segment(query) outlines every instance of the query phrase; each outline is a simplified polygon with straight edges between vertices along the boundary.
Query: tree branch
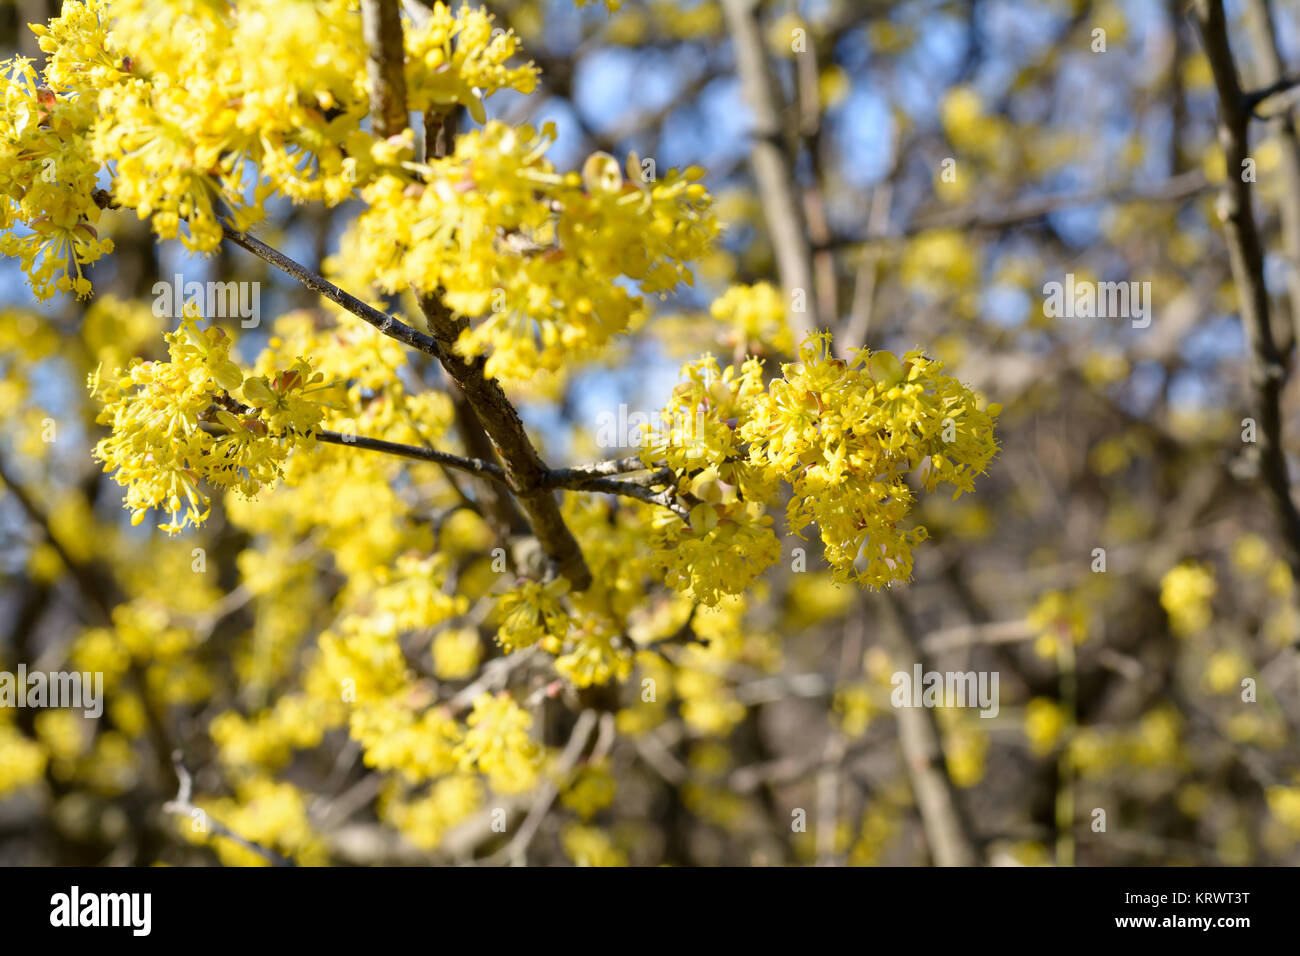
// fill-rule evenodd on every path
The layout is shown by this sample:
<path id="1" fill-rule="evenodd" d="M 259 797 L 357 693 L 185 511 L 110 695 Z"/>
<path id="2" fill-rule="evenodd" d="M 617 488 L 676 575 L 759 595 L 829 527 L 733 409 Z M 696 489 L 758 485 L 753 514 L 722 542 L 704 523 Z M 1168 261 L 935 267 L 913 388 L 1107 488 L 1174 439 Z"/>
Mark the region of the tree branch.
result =
<path id="1" fill-rule="evenodd" d="M 334 302 L 374 327 L 382 333 L 408 346 L 441 359 L 440 347 L 431 337 L 349 294 L 311 270 L 254 237 L 223 224 L 223 231 L 226 239 L 257 256 L 298 281 L 307 288 Z"/>
<path id="2" fill-rule="evenodd" d="M 1243 107 L 1248 114 L 1253 114 L 1257 106 L 1266 99 L 1300 85 L 1300 74 L 1278 76 L 1264 88 L 1243 95 Z"/>
<path id="3" fill-rule="evenodd" d="M 399 0 L 361 0 L 364 39 L 367 47 L 367 73 L 370 86 L 370 117 L 374 131 L 383 139 L 397 135 L 407 128 L 406 91 L 404 73 L 404 47 Z"/>
<path id="4" fill-rule="evenodd" d="M 975 866 L 982 862 L 978 844 L 948 771 L 937 720 L 933 709 L 925 707 L 900 707 L 895 710 L 906 770 L 910 779 L 934 861 L 938 866 Z M 915 638 L 913 624 L 899 597 L 892 591 L 886 590 L 878 596 L 878 605 L 883 611 L 887 622 L 884 632 L 891 654 L 901 669 L 910 670 L 915 662 L 924 663 Z"/>
<path id="5" fill-rule="evenodd" d="M 1264 275 L 1263 250 L 1252 211 L 1250 186 L 1241 175 L 1249 150 L 1248 129 L 1250 114 L 1245 106 L 1228 37 L 1226 18 L 1221 0 L 1196 0 L 1195 15 L 1219 95 L 1219 139 L 1225 155 L 1227 175 L 1217 203 L 1217 212 L 1223 226 L 1234 281 L 1240 301 L 1241 316 L 1251 355 L 1250 383 L 1253 391 L 1253 410 L 1257 418 L 1261 476 L 1281 527 L 1283 545 L 1293 573 L 1300 577 L 1300 514 L 1290 493 L 1290 479 L 1282 445 L 1280 397 L 1286 374 L 1283 358 L 1274 340 L 1269 315 L 1269 297 Z"/>
<path id="6" fill-rule="evenodd" d="M 1291 343 L 1300 342 L 1300 139 L 1296 132 L 1294 114 L 1291 109 L 1282 109 L 1268 120 L 1281 148 L 1281 163 L 1285 189 L 1278 201 L 1282 224 L 1283 248 L 1287 262 L 1287 282 L 1292 325 Z M 1261 79 L 1273 86 L 1286 81 L 1268 0 L 1248 0 L 1245 11 Z M 1300 77 L 1290 77 L 1291 84 L 1300 83 Z M 1248 108 L 1253 112 L 1254 106 L 1248 104 Z"/>
<path id="7" fill-rule="evenodd" d="M 176 798 L 163 804 L 163 811 L 190 817 L 196 809 L 203 815 L 205 826 L 215 834 L 226 838 L 266 859 L 274 866 L 287 867 L 297 866 L 295 862 L 265 847 L 238 834 L 191 803 L 192 779 L 190 774 L 183 764 L 181 754 L 179 750 L 172 753 L 173 763 L 179 786 Z"/>
<path id="8" fill-rule="evenodd" d="M 455 354 L 455 345 L 463 324 L 437 296 L 422 296 L 421 303 L 432 333 L 440 348 L 439 358 L 444 368 L 459 388 L 503 463 L 506 483 L 513 492 L 544 552 L 577 590 L 584 590 L 591 584 L 591 574 L 576 540 L 564 521 L 552 491 L 545 482 L 548 469 L 529 439 L 518 413 L 505 395 L 499 383 L 485 375 L 486 358 L 482 355 L 466 361 Z"/>
<path id="9" fill-rule="evenodd" d="M 1154 187 L 1108 186 L 1090 190 L 1025 197 L 992 207 L 983 202 L 918 214 L 898 232 L 883 236 L 870 229 L 865 235 L 838 237 L 830 241 L 827 248 L 835 249 L 858 245 L 869 245 L 913 237 L 927 231 L 939 229 L 973 230 L 1000 230 L 1027 223 L 1063 209 L 1099 203 L 1169 202 L 1190 198 L 1208 189 L 1209 185 L 1201 171 L 1194 171 L 1177 175 Z"/>
<path id="10" fill-rule="evenodd" d="M 527 435 L 522 422 L 498 382 L 485 376 L 485 356 L 466 361 L 456 354 L 455 346 L 466 320 L 456 318 L 439 296 L 423 295 L 421 305 L 437 348 L 435 354 L 466 400 L 502 462 L 505 479 L 545 553 L 577 590 L 587 589 L 592 577 L 578 544 L 563 519 L 553 493 L 541 483 L 547 469 Z M 368 55 L 378 68 L 372 74 L 371 113 L 401 120 L 401 128 L 405 128 L 407 115 L 403 89 L 384 79 L 401 69 L 402 44 L 400 16 L 382 29 L 367 32 Z M 425 115 L 426 143 L 432 128 L 444 125 L 442 115 Z M 385 131 L 390 137 L 402 131 L 394 125 Z"/>
<path id="11" fill-rule="evenodd" d="M 319 440 L 331 444 L 353 447 L 437 464 L 494 480 L 498 482 L 504 482 L 504 473 L 500 465 L 476 458 L 467 458 L 425 447 L 408 445 L 384 440 L 343 434 L 331 431 L 321 431 L 314 436 Z"/>
<path id="12" fill-rule="evenodd" d="M 225 239 L 253 254 L 296 280 L 308 289 L 335 303 L 397 341 L 435 357 L 439 357 L 438 344 L 429 336 L 351 295 L 316 273 L 277 250 L 246 233 L 234 229 L 224 222 L 222 226 Z M 92 195 L 96 203 L 102 209 L 121 209 L 108 190 L 96 189 Z"/>
<path id="13" fill-rule="evenodd" d="M 799 340 L 822 326 L 826 317 L 818 317 L 813 282 L 812 250 L 808 239 L 792 161 L 785 148 L 780 102 L 767 59 L 759 20 L 757 0 L 723 0 L 723 9 L 734 48 L 738 74 L 754 123 L 750 160 L 765 215 L 790 318 Z M 804 312 L 794 312 L 792 306 L 796 289 L 802 293 Z"/>
<path id="14" fill-rule="evenodd" d="M 544 471 L 539 485 L 545 489 L 563 489 L 624 496 L 667 508 L 685 520 L 690 516 L 677 502 L 672 486 L 672 472 L 668 469 L 660 469 L 646 475 L 622 480 L 611 476 L 623 473 L 620 469 L 634 459 L 618 459 L 578 467 Z M 317 440 L 340 446 L 353 447 L 436 464 L 466 472 L 509 487 L 505 470 L 495 463 L 476 458 L 463 457 L 425 447 L 408 445 L 384 440 L 343 434 L 332 431 L 316 432 Z M 651 491 L 651 486 L 657 484 L 670 486 L 659 492 Z"/>

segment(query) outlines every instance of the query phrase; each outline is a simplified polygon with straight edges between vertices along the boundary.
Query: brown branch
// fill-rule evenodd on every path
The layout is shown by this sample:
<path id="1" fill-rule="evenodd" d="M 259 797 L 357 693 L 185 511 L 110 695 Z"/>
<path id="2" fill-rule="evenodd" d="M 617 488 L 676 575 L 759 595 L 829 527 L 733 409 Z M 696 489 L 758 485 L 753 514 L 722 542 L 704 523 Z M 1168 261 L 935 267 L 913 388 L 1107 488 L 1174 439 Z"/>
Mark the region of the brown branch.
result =
<path id="1" fill-rule="evenodd" d="M 504 482 L 504 472 L 498 464 L 476 458 L 467 458 L 429 448 L 352 435 L 346 435 L 331 431 L 323 431 L 314 435 L 319 441 L 342 446 L 348 446 L 437 464 L 494 480 Z"/>
<path id="2" fill-rule="evenodd" d="M 971 826 L 947 769 L 938 723 L 933 709 L 925 707 L 898 707 L 896 711 L 900 744 L 909 777 L 934 861 L 938 866 L 973 866 L 982 863 L 981 854 Z M 900 598 L 887 589 L 878 596 L 878 604 L 886 621 L 884 635 L 896 665 L 909 671 L 916 662 L 924 663 L 911 619 Z"/>
<path id="3" fill-rule="evenodd" d="M 623 473 L 620 469 L 633 459 L 617 459 L 611 461 L 543 472 L 540 484 L 543 489 L 564 489 L 625 496 L 667 508 L 686 520 L 688 513 L 676 501 L 672 472 L 668 469 L 660 469 L 647 475 L 622 480 L 611 476 Z M 478 458 L 463 457 L 422 446 L 415 446 L 378 439 L 344 434 L 332 431 L 321 431 L 314 436 L 320 441 L 339 446 L 348 446 L 436 464 L 462 471 L 508 486 L 505 470 L 498 464 Z M 666 489 L 656 492 L 650 489 L 653 484 L 669 485 Z"/>
<path id="4" fill-rule="evenodd" d="M 226 239 L 257 256 L 298 281 L 307 288 L 336 303 L 352 314 L 362 319 L 382 333 L 408 346 L 436 357 L 441 357 L 438 344 L 429 336 L 351 295 L 277 250 L 249 235 L 223 224 L 223 231 Z"/>
<path id="5" fill-rule="evenodd" d="M 506 483 L 513 492 L 544 552 L 554 562 L 559 573 L 568 578 L 576 590 L 584 590 L 591 584 L 591 574 L 576 540 L 564 521 L 553 493 L 546 483 L 547 468 L 528 436 L 518 413 L 505 395 L 499 383 L 485 374 L 486 357 L 480 355 L 468 361 L 455 355 L 455 345 L 463 325 L 437 296 L 423 296 L 421 303 L 432 333 L 440 348 L 440 362 L 459 388 L 503 463 Z"/>
<path id="6" fill-rule="evenodd" d="M 1287 91 L 1300 85 L 1300 74 L 1292 75 L 1276 75 L 1266 87 L 1243 95 L 1243 106 L 1248 113 L 1253 113 L 1258 105 L 1265 100 L 1279 93 Z"/>
<path id="7" fill-rule="evenodd" d="M 502 462 L 506 484 L 514 494 L 544 553 L 550 558 L 559 574 L 569 579 L 577 590 L 587 589 L 592 577 L 578 544 L 563 519 L 553 493 L 542 484 L 547 469 L 528 436 L 518 414 L 497 381 L 486 376 L 484 355 L 466 361 L 457 355 L 455 345 L 464 325 L 437 295 L 423 295 L 421 305 L 437 348 L 436 354 L 444 369 L 457 385 Z M 402 49 L 400 17 L 380 31 L 367 33 L 369 57 L 378 64 L 381 79 L 399 69 Z M 395 120 L 399 115 L 404 129 L 407 112 L 403 89 L 381 81 L 371 85 L 371 115 L 382 114 Z M 430 139 L 431 126 L 443 127 L 441 115 L 426 116 L 426 142 Z M 396 135 L 401 130 L 390 126 L 386 135 Z M 441 136 L 433 135 L 432 141 L 437 142 Z"/>
<path id="8" fill-rule="evenodd" d="M 1194 10 L 1219 97 L 1219 138 L 1225 157 L 1227 175 L 1216 205 L 1223 228 L 1251 357 L 1250 379 L 1260 456 L 1260 474 L 1278 520 L 1287 560 L 1294 573 L 1300 576 L 1300 514 L 1290 493 L 1290 479 L 1282 445 L 1280 394 L 1287 374 L 1283 357 L 1274 340 L 1269 314 L 1269 297 L 1264 276 L 1263 249 L 1252 211 L 1250 187 L 1241 174 L 1249 151 L 1248 129 L 1250 114 L 1245 105 L 1229 40 L 1222 0 L 1197 0 Z"/>
<path id="9" fill-rule="evenodd" d="M 1285 188 L 1279 200 L 1282 228 L 1283 247 L 1287 263 L 1287 283 L 1292 323 L 1291 342 L 1300 341 L 1300 138 L 1296 134 L 1294 110 L 1284 108 L 1269 120 L 1281 149 L 1281 165 Z M 1283 65 L 1276 41 L 1275 30 L 1267 0 L 1248 0 L 1245 11 L 1261 80 L 1271 87 L 1284 82 Z M 1300 82 L 1293 77 L 1292 82 Z"/>
<path id="10" fill-rule="evenodd" d="M 406 88 L 404 74 L 404 49 L 399 0 L 362 0 L 363 34 L 367 49 L 367 75 L 370 86 L 371 122 L 375 133 L 384 139 L 402 133 L 407 127 Z"/>
<path id="11" fill-rule="evenodd" d="M 1028 223 L 1062 209 L 1098 203 L 1170 202 L 1190 198 L 1208 189 L 1209 185 L 1201 172 L 1194 171 L 1175 176 L 1154 187 L 1110 186 L 1084 191 L 1033 196 L 999 204 L 995 207 L 980 203 L 919 214 L 900 230 L 887 236 L 877 236 L 869 230 L 866 235 L 841 237 L 831 240 L 827 247 L 834 249 L 858 245 L 871 245 L 913 237 L 927 231 L 941 229 L 972 230 L 1001 230 Z"/>
<path id="12" fill-rule="evenodd" d="M 812 250 L 808 239 L 791 156 L 785 147 L 781 117 L 782 107 L 766 55 L 758 13 L 758 0 L 723 0 L 723 8 L 735 52 L 738 74 L 753 121 L 750 161 L 762 203 L 791 322 L 798 339 L 823 326 L 824 317 L 819 319 L 814 288 Z M 793 312 L 792 306 L 796 289 L 803 295 L 804 312 Z"/>
<path id="13" fill-rule="evenodd" d="M 211 817 L 206 812 L 191 803 L 192 781 L 191 775 L 183 764 L 181 752 L 177 750 L 172 753 L 173 764 L 178 783 L 178 792 L 176 798 L 163 804 L 162 808 L 165 812 L 192 817 L 193 811 L 198 810 L 202 815 L 205 831 L 209 829 L 215 834 L 223 837 L 261 856 L 274 866 L 287 867 L 297 866 L 295 862 L 257 843 L 242 836 Z"/>

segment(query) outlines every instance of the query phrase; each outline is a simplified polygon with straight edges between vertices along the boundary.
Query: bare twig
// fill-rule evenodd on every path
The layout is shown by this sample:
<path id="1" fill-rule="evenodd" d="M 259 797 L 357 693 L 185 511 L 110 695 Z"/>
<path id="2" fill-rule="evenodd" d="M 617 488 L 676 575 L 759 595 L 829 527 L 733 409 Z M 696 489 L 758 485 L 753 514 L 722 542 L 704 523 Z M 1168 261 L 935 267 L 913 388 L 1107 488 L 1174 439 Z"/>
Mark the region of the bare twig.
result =
<path id="1" fill-rule="evenodd" d="M 587 709 L 580 713 L 569 740 L 552 773 L 553 780 L 549 780 L 540 787 L 519 831 L 503 849 L 483 862 L 487 864 L 508 860 L 514 865 L 524 865 L 528 847 L 543 822 L 559 792 L 559 782 L 563 782 L 576 766 L 598 722 L 597 711 Z"/>
<path id="2" fill-rule="evenodd" d="M 295 279 L 307 288 L 334 302 L 371 325 L 384 334 L 408 346 L 441 359 L 441 351 L 437 343 L 429 336 L 349 294 L 277 250 L 247 234 L 223 224 L 223 232 L 226 239 L 257 256 Z"/>
<path id="3" fill-rule="evenodd" d="M 361 436 L 347 435 L 331 431 L 323 431 L 315 434 L 317 440 L 336 445 L 354 447 L 437 464 L 504 483 L 504 472 L 498 464 L 479 459 L 463 457 L 420 446 L 414 446 Z"/>
<path id="4" fill-rule="evenodd" d="M 799 339 L 822 326 L 825 317 L 818 317 L 814 291 L 812 249 L 807 237 L 803 213 L 798 197 L 792 159 L 784 145 L 780 99 L 767 59 L 759 21 L 758 0 L 723 0 L 723 9 L 735 51 L 738 74 L 753 121 L 750 160 L 763 207 L 791 322 Z M 805 309 L 800 313 L 792 308 L 796 298 L 802 299 Z"/>
<path id="5" fill-rule="evenodd" d="M 398 0 L 361 0 L 364 39 L 367 49 L 367 74 L 370 86 L 371 122 L 376 133 L 384 139 L 399 134 L 407 128 L 403 36 L 401 22 L 401 8 Z"/>
<path id="6" fill-rule="evenodd" d="M 937 721 L 933 710 L 925 707 L 899 707 L 896 711 L 901 749 L 934 861 L 938 866 L 973 866 L 982 862 L 978 844 L 948 772 Z M 906 670 L 916 662 L 922 662 L 911 620 L 897 595 L 887 590 L 878 596 L 878 604 L 888 622 L 884 632 L 898 666 Z"/>
<path id="7" fill-rule="evenodd" d="M 1097 203 L 1173 202 L 1190 198 L 1211 188 L 1202 173 L 1195 171 L 1173 177 L 1154 187 L 1110 186 L 1084 191 L 1033 196 L 991 207 L 980 203 L 918 215 L 900 230 L 885 237 L 877 237 L 870 234 L 854 237 L 838 237 L 830 242 L 830 248 L 892 242 L 938 229 L 975 230 L 1000 230 L 1027 223 L 1063 209 Z"/>
<path id="8" fill-rule="evenodd" d="M 175 799 L 164 803 L 162 809 L 166 812 L 192 817 L 195 811 L 202 815 L 204 832 L 209 830 L 261 856 L 274 866 L 288 867 L 297 866 L 294 861 L 279 854 L 272 850 L 242 836 L 210 816 L 207 812 L 191 803 L 192 789 L 192 777 L 184 765 L 181 752 L 177 750 L 172 753 L 173 764 L 179 784 L 178 793 Z"/>
<path id="9" fill-rule="evenodd" d="M 1278 76 L 1265 87 L 1242 95 L 1242 106 L 1248 114 L 1253 113 L 1258 105 L 1268 98 L 1296 87 L 1300 85 L 1300 74 Z"/>
<path id="10" fill-rule="evenodd" d="M 1240 302 L 1242 320 L 1251 352 L 1251 382 L 1260 458 L 1260 474 L 1278 520 L 1283 546 L 1293 573 L 1300 577 L 1300 512 L 1290 494 L 1290 479 L 1282 445 L 1280 397 L 1286 374 L 1283 357 L 1275 343 L 1269 315 L 1269 295 L 1265 281 L 1263 251 L 1252 210 L 1250 186 L 1241 173 L 1248 160 L 1249 111 L 1245 107 L 1228 36 L 1226 18 L 1221 0 L 1197 0 L 1194 10 L 1219 97 L 1219 139 L 1225 155 L 1227 175 L 1218 200 L 1218 215 L 1223 225 L 1233 276 Z"/>
<path id="11" fill-rule="evenodd" d="M 1283 108 L 1268 120 L 1281 148 L 1281 170 L 1285 185 L 1278 201 L 1281 215 L 1283 246 L 1287 262 L 1287 283 L 1292 323 L 1291 342 L 1300 341 L 1300 139 L 1296 132 L 1294 111 Z M 1289 79 L 1292 84 L 1300 81 L 1299 77 L 1285 77 L 1268 0 L 1248 0 L 1245 7 L 1246 19 L 1252 36 L 1254 55 L 1261 79 L 1272 87 Z"/>
<path id="12" fill-rule="evenodd" d="M 606 476 L 618 473 L 628 459 L 612 461 L 543 472 L 541 483 L 545 489 L 564 489 L 625 496 L 667 508 L 685 520 L 689 513 L 678 504 L 672 486 L 672 472 L 665 468 L 640 477 L 621 479 Z M 316 433 L 317 440 L 336 445 L 352 447 L 433 463 L 472 474 L 508 486 L 505 470 L 494 462 L 459 456 L 429 448 L 328 431 Z M 649 488 L 654 484 L 666 484 L 671 486 L 657 493 Z"/>

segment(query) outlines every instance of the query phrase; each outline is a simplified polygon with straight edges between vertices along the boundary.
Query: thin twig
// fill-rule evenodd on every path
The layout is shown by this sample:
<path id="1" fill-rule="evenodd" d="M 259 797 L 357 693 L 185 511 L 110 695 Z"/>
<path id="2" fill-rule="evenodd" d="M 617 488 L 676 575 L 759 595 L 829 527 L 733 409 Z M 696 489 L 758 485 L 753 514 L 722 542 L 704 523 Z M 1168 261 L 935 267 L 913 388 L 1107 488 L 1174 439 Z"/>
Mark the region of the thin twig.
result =
<path id="1" fill-rule="evenodd" d="M 598 722 L 597 712 L 587 708 L 579 716 L 569 740 L 557 763 L 552 775 L 553 779 L 549 780 L 540 787 L 532 805 L 519 830 L 506 847 L 483 862 L 487 864 L 507 859 L 514 865 L 524 865 L 528 847 L 543 822 L 559 792 L 559 785 L 555 781 L 564 782 L 577 764 Z"/>
<path id="2" fill-rule="evenodd" d="M 750 160 L 763 209 L 792 325 L 800 339 L 821 326 L 814 289 L 812 251 L 806 231 L 802 206 L 798 199 L 793 160 L 786 148 L 781 116 L 783 108 L 767 57 L 759 15 L 758 0 L 723 0 L 722 7 L 735 52 L 738 75 L 753 122 Z M 798 295 L 805 308 L 798 312 L 792 307 Z"/>
<path id="3" fill-rule="evenodd" d="M 479 459 L 463 457 L 425 447 L 408 445 L 384 440 L 323 430 L 315 435 L 318 440 L 335 445 L 354 447 L 422 461 L 434 463 L 504 483 L 504 473 L 500 465 Z"/>
<path id="4" fill-rule="evenodd" d="M 1249 158 L 1249 112 L 1244 108 L 1237 70 L 1229 40 L 1222 0 L 1196 0 L 1196 17 L 1217 90 L 1219 101 L 1219 139 L 1225 155 L 1227 174 L 1219 196 L 1217 212 L 1223 227 L 1251 359 L 1250 380 L 1259 448 L 1260 475 L 1276 516 L 1285 553 L 1293 573 L 1300 577 L 1300 512 L 1290 494 L 1290 478 L 1282 444 L 1281 391 L 1287 374 L 1284 360 L 1275 342 L 1269 316 L 1270 298 L 1265 279 L 1263 248 L 1253 215 L 1251 189 L 1242 172 Z"/>
<path id="5" fill-rule="evenodd" d="M 305 287 L 334 302 L 374 327 L 382 333 L 408 346 L 441 359 L 442 350 L 433 338 L 349 294 L 311 270 L 252 236 L 223 224 L 223 232 L 227 240 L 257 256 L 298 281 Z"/>
<path id="6" fill-rule="evenodd" d="M 242 836 L 210 816 L 207 812 L 191 803 L 192 787 L 192 777 L 184 765 L 181 752 L 177 750 L 172 753 L 173 764 L 179 784 L 178 793 L 176 798 L 163 804 L 162 809 L 166 812 L 191 817 L 196 809 L 202 816 L 204 832 L 210 829 L 214 834 L 221 836 L 261 856 L 274 866 L 287 867 L 297 866 L 294 861 L 279 854 L 272 850 Z"/>

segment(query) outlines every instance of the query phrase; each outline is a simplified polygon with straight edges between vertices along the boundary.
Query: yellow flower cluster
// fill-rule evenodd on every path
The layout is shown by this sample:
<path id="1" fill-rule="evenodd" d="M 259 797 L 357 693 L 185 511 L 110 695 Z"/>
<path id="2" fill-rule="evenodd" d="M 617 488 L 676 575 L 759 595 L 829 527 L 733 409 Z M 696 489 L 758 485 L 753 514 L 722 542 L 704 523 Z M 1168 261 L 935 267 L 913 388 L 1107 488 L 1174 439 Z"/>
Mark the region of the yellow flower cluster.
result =
<path id="1" fill-rule="evenodd" d="M 560 796 L 561 802 L 586 820 L 612 804 L 616 791 L 616 782 L 607 762 L 585 766 L 576 773 Z"/>
<path id="2" fill-rule="evenodd" d="M 0 254 L 18 259 L 38 298 L 46 299 L 58 292 L 73 292 L 79 297 L 89 296 L 91 285 L 81 268 L 113 250 L 112 239 L 100 239 L 95 226 L 101 212 L 92 197 L 100 164 L 84 147 L 84 132 L 94 120 L 94 98 L 61 96 L 41 82 L 29 59 L 19 57 L 0 64 L 0 91 L 5 107 L 0 130 Z M 75 274 L 66 273 L 70 262 Z"/>
<path id="3" fill-rule="evenodd" d="M 643 182 L 641 169 L 630 159 L 628 181 L 613 158 L 596 153 L 580 173 L 559 174 L 543 155 L 555 137 L 554 129 L 515 128 L 493 120 L 484 129 L 458 136 L 454 155 L 412 167 L 420 178 L 399 171 L 380 177 L 362 191 L 368 207 L 355 224 L 359 255 L 370 267 L 369 279 L 388 292 L 438 293 L 449 307 L 471 320 L 457 346 L 465 356 L 488 355 L 487 375 L 525 381 L 539 369 L 555 371 L 578 356 L 589 354 L 645 315 L 642 294 L 661 294 L 694 277 L 686 264 L 704 253 L 719 230 L 699 169 L 671 170 L 655 182 Z"/>
<path id="4" fill-rule="evenodd" d="M 781 291 L 770 283 L 761 282 L 754 285 L 733 285 L 712 303 L 710 313 L 713 318 L 732 327 L 741 341 L 751 352 L 763 348 L 786 356 L 794 351 L 794 339 L 787 322 L 787 312 Z"/>
<path id="5" fill-rule="evenodd" d="M 1191 561 L 1186 561 L 1167 572 L 1161 580 L 1160 603 L 1169 616 L 1171 629 L 1177 636 L 1187 636 L 1207 627 L 1212 619 L 1211 600 L 1216 592 L 1216 586 L 1213 570 L 1207 565 Z"/>
<path id="6" fill-rule="evenodd" d="M 456 105 L 465 105 L 479 123 L 487 122 L 481 99 L 501 89 L 512 89 L 525 94 L 534 92 L 539 71 L 530 63 L 512 68 L 506 63 L 520 51 L 519 39 L 511 31 L 493 30 L 493 19 L 485 10 L 462 6 L 453 14 L 443 2 L 433 4 L 428 21 L 405 31 L 407 59 L 408 108 L 422 112 L 447 110 Z"/>
<path id="7" fill-rule="evenodd" d="M 552 653 L 566 637 L 571 623 L 561 598 L 570 591 L 569 581 L 561 577 L 545 584 L 525 579 L 501 596 L 496 607 L 499 622 L 498 639 L 502 646 L 511 651 L 530 646 L 544 639 Z"/>
<path id="8" fill-rule="evenodd" d="M 924 465 L 918 481 L 927 492 L 946 482 L 959 494 L 969 491 L 998 449 L 992 433 L 999 406 L 988 405 L 919 351 L 908 352 L 901 361 L 890 353 L 858 350 L 848 363 L 831 355 L 829 334 L 812 334 L 799 348 L 800 361 L 782 365 L 782 376 L 763 386 L 761 363 L 751 358 L 740 369 L 720 370 L 712 356 L 683 368 L 687 381 L 678 386 L 662 418 L 672 426 L 648 438 L 640 453 L 647 466 L 665 462 L 678 474 L 678 490 L 692 506 L 688 522 L 664 514 L 657 518 L 657 554 L 667 567 L 669 583 L 712 605 L 722 593 L 738 593 L 778 557 L 779 551 L 763 509 L 783 481 L 792 488 L 786 520 L 795 533 L 816 522 L 837 582 L 853 579 L 875 588 L 911 578 L 913 545 L 925 539 L 924 527 L 906 528 L 914 497 L 906 477 Z"/>
<path id="9" fill-rule="evenodd" d="M 176 332 L 168 334 L 170 362 L 149 362 L 136 359 L 110 377 L 91 376 L 91 389 L 105 405 L 97 421 L 112 426 L 112 434 L 98 443 L 94 454 L 127 490 L 126 503 L 136 525 L 152 507 L 171 515 L 163 530 L 173 533 L 202 523 L 210 511 L 210 500 L 198 482 L 250 496 L 279 478 L 291 448 L 310 443 L 324 415 L 324 406 L 338 401 L 337 391 L 302 358 L 270 379 L 264 376 L 246 377 L 230 357 L 231 339 L 217 327 L 200 328 L 189 311 Z"/>
<path id="10" fill-rule="evenodd" d="M 1067 756 L 1072 766 L 1086 779 L 1098 779 L 1118 769 L 1154 769 L 1186 766 L 1187 752 L 1182 740 L 1184 725 L 1179 711 L 1170 704 L 1160 704 L 1143 714 L 1134 727 L 1113 728 L 1081 727 L 1072 732 L 1068 743 Z"/>
<path id="11" fill-rule="evenodd" d="M 235 798 L 221 798 L 200 802 L 200 807 L 210 819 L 219 821 L 230 830 L 244 838 L 305 865 L 322 865 L 327 859 L 326 845 L 313 831 L 303 794 L 291 784 L 256 776 L 238 784 Z M 205 818 L 177 818 L 177 826 L 182 834 L 194 842 L 210 842 L 226 866 L 266 866 L 270 863 L 264 856 L 212 830 Z"/>
<path id="12" fill-rule="evenodd" d="M 632 668 L 632 655 L 610 623 L 597 617 L 589 620 L 575 634 L 570 650 L 556 658 L 555 665 L 557 672 L 568 679 L 574 686 L 581 688 L 625 680 Z"/>
<path id="13" fill-rule="evenodd" d="M 41 780 L 48 758 L 41 746 L 28 738 L 17 728 L 6 723 L 0 723 L 0 797 Z"/>
<path id="14" fill-rule="evenodd" d="M 379 801 L 379 813 L 382 818 L 401 831 L 415 846 L 428 850 L 436 849 L 440 845 L 447 830 L 464 820 L 482 804 L 484 789 L 480 779 L 469 773 L 455 773 L 436 781 L 423 796 L 411 798 L 394 786 L 388 786 Z"/>
<path id="15" fill-rule="evenodd" d="M 243 229 L 263 218 L 265 200 L 274 195 L 335 205 L 410 154 L 398 145 L 380 141 L 362 125 L 370 109 L 360 11 L 354 0 L 245 0 L 237 5 L 198 0 L 158 3 L 147 0 L 88 0 L 64 3 L 61 17 L 32 28 L 48 61 L 43 77 L 21 56 L 0 64 L 5 112 L 0 159 L 0 252 L 20 258 L 38 297 L 62 290 L 86 297 L 92 289 L 81 268 L 113 248 L 97 235 L 96 177 L 105 169 L 112 175 L 112 199 L 146 219 L 160 238 L 180 238 L 191 250 L 213 251 L 222 239 L 222 208 L 230 209 L 234 226 Z M 483 121 L 482 99 L 503 87 L 531 93 L 538 77 L 533 65 L 507 66 L 519 47 L 511 31 L 494 31 L 488 13 L 463 6 L 454 14 L 440 1 L 425 22 L 405 27 L 407 100 L 413 109 L 441 112 L 462 104 Z"/>
<path id="16" fill-rule="evenodd" d="M 565 853 L 576 866 L 585 867 L 622 867 L 628 864 L 627 854 L 616 845 L 608 834 L 596 827 L 577 824 L 572 824 L 564 828 L 561 837 L 561 842 Z"/>
<path id="17" fill-rule="evenodd" d="M 535 785 L 545 755 L 543 749 L 528 736 L 533 718 L 509 696 L 484 694 L 478 697 L 467 720 L 467 729 L 454 754 L 462 768 L 474 767 L 487 777 L 492 788 L 498 793 L 509 794 L 527 791 Z"/>
<path id="18" fill-rule="evenodd" d="M 1038 756 L 1045 756 L 1055 748 L 1067 728 L 1069 718 L 1064 707 L 1056 701 L 1045 697 L 1036 697 L 1027 702 L 1024 723 L 1024 731 L 1032 752 Z"/>

